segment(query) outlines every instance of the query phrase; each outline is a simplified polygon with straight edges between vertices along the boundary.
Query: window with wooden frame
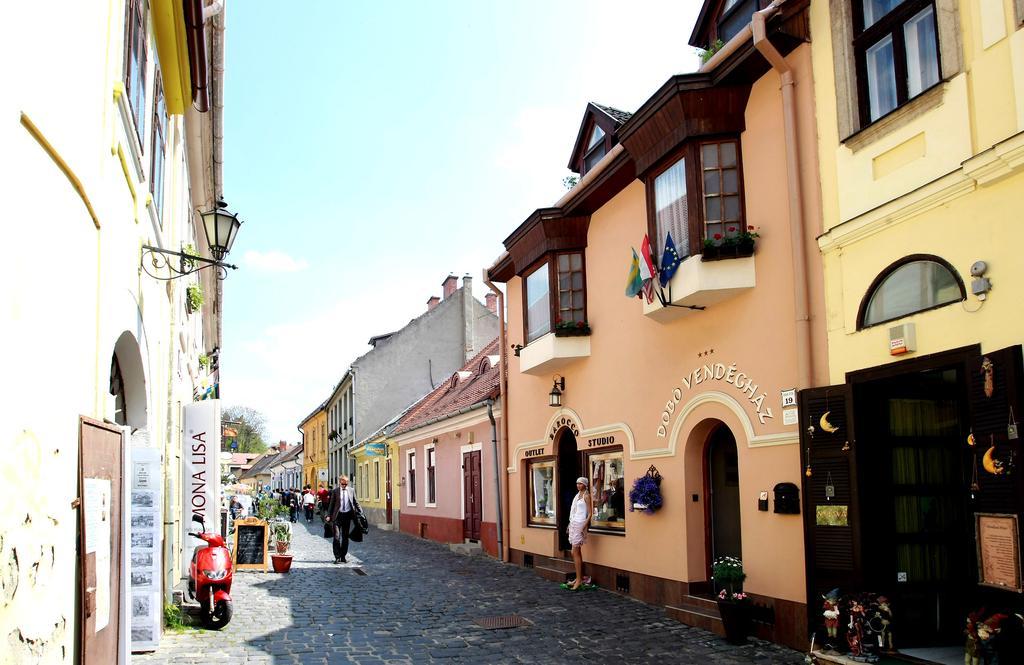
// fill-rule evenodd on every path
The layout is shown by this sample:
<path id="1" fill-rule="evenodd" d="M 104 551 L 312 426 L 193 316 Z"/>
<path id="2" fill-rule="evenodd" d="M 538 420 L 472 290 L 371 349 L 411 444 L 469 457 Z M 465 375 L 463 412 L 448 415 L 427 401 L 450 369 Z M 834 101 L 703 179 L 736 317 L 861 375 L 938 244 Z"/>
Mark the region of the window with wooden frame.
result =
<path id="1" fill-rule="evenodd" d="M 879 119 L 940 82 L 940 66 L 938 33 L 934 0 L 855 0 L 852 5 L 855 33 L 853 43 L 856 60 L 861 125 L 865 126 Z"/>
<path id="2" fill-rule="evenodd" d="M 624 479 L 623 452 L 621 448 L 616 450 L 608 450 L 587 454 L 587 468 L 589 476 L 593 509 L 590 526 L 603 530 L 617 531 L 621 532 L 625 530 L 625 517 L 626 503 Z"/>
<path id="3" fill-rule="evenodd" d="M 409 505 L 416 505 L 416 453 L 411 451 L 407 457 L 407 500 Z"/>
<path id="4" fill-rule="evenodd" d="M 529 503 L 527 512 L 529 524 L 552 526 L 556 525 L 556 505 L 555 464 L 554 460 L 532 462 L 527 465 L 528 471 L 528 484 L 527 499 Z"/>
<path id="5" fill-rule="evenodd" d="M 126 5 L 125 35 L 124 78 L 125 91 L 133 117 L 140 144 L 144 135 L 144 108 L 147 59 L 146 0 L 127 0 Z"/>
<path id="6" fill-rule="evenodd" d="M 154 83 L 154 97 L 150 183 L 150 188 L 160 227 L 163 227 L 164 177 L 168 118 L 161 77 L 158 68 Z"/>
<path id="7" fill-rule="evenodd" d="M 735 236 L 745 228 L 745 209 L 743 197 L 741 152 L 739 140 L 731 136 L 711 140 L 691 141 L 675 152 L 658 168 L 654 169 L 646 179 L 648 202 L 648 228 L 655 260 L 662 256 L 669 233 L 681 258 L 702 253 L 705 239 L 709 239 L 716 245 L 726 238 Z"/>
<path id="8" fill-rule="evenodd" d="M 375 499 L 378 500 L 380 499 L 380 465 L 379 460 L 374 460 L 374 479 Z"/>
<path id="9" fill-rule="evenodd" d="M 427 497 L 426 504 L 436 504 L 436 489 L 435 448 L 430 446 L 426 451 Z"/>
<path id="10" fill-rule="evenodd" d="M 580 251 L 551 253 L 547 259 L 523 277 L 524 291 L 524 325 L 528 344 L 549 332 L 558 325 L 586 323 L 586 285 L 584 252 Z"/>

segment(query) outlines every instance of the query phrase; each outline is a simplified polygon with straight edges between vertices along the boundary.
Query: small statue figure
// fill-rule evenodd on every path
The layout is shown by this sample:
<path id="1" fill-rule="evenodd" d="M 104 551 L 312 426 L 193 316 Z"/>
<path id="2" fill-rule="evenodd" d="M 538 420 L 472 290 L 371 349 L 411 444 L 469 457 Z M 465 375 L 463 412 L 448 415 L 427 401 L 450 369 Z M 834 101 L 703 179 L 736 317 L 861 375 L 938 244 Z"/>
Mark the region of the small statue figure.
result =
<path id="1" fill-rule="evenodd" d="M 837 588 L 822 596 L 823 600 L 823 610 L 824 624 L 828 637 L 833 640 L 837 638 L 840 612 L 839 609 L 839 590 Z"/>
<path id="2" fill-rule="evenodd" d="M 995 649 L 995 639 L 1001 629 L 1000 625 L 1003 619 L 1008 617 L 1004 614 L 994 614 L 981 623 L 977 624 L 978 651 L 983 665 L 999 665 L 999 661 L 998 654 Z"/>
<path id="3" fill-rule="evenodd" d="M 891 627 L 892 614 L 888 598 L 884 596 L 877 597 L 877 607 L 875 615 L 880 621 L 882 627 L 878 634 L 878 643 L 880 651 L 885 651 L 891 653 L 895 652 L 893 637 Z"/>
<path id="4" fill-rule="evenodd" d="M 850 617 L 847 634 L 847 640 L 849 647 L 849 652 L 852 657 L 857 658 L 863 655 L 863 619 L 864 609 L 858 600 L 851 600 L 850 607 Z"/>
<path id="5" fill-rule="evenodd" d="M 965 665 L 980 665 L 980 652 L 977 627 L 984 612 L 984 607 L 982 609 L 968 615 L 966 619 L 965 633 L 966 637 L 964 653 L 964 661 Z"/>

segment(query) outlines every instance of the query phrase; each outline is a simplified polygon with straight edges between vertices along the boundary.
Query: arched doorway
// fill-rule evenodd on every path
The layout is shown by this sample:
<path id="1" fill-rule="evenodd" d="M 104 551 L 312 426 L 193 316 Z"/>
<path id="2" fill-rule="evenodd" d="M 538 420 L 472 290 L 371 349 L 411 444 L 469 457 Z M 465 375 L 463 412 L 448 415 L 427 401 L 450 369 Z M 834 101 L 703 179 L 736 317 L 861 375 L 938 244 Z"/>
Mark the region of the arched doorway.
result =
<path id="1" fill-rule="evenodd" d="M 558 504 L 557 517 L 559 536 L 559 546 L 561 550 L 571 550 L 567 533 L 569 514 L 573 499 L 576 494 L 576 479 L 582 475 L 581 470 L 580 455 L 577 449 L 577 441 L 573 433 L 569 428 L 563 427 L 557 435 L 557 489 L 559 500 Z"/>
<path id="2" fill-rule="evenodd" d="M 729 556 L 740 558 L 742 553 L 741 538 L 739 475 L 737 449 L 735 437 L 728 427 L 722 424 L 713 430 L 707 442 L 705 462 L 705 475 L 709 497 L 706 519 L 706 527 L 709 559 L 708 565 L 720 557 Z"/>

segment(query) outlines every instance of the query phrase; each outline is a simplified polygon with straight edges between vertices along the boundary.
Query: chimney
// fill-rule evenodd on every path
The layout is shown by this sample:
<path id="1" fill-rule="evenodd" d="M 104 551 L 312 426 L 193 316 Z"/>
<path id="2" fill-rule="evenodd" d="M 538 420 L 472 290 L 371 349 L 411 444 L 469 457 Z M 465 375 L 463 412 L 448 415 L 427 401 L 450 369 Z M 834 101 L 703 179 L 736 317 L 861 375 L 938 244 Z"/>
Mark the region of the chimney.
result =
<path id="1" fill-rule="evenodd" d="M 467 273 L 463 278 L 462 300 L 463 310 L 463 317 L 464 363 L 474 356 L 476 352 L 475 343 L 475 318 L 474 305 L 476 301 L 472 293 L 472 277 Z"/>
<path id="2" fill-rule="evenodd" d="M 455 275 L 449 274 L 442 283 L 443 293 L 443 298 L 447 299 L 450 296 L 456 291 L 458 281 Z"/>
<path id="3" fill-rule="evenodd" d="M 487 309 L 493 313 L 497 314 L 497 296 L 492 292 L 488 292 L 485 296 L 485 302 Z"/>
<path id="4" fill-rule="evenodd" d="M 281 440 L 283 441 L 279 441 L 278 448 L 278 452 L 282 452 L 286 451 L 289 447 L 289 444 L 285 441 Z"/>
<path id="5" fill-rule="evenodd" d="M 431 296 L 427 302 L 427 311 L 431 311 L 433 309 L 438 305 L 441 300 L 438 296 Z"/>
<path id="6" fill-rule="evenodd" d="M 472 294 L 472 278 L 467 272 L 462 279 L 463 287 L 466 291 L 467 294 Z"/>

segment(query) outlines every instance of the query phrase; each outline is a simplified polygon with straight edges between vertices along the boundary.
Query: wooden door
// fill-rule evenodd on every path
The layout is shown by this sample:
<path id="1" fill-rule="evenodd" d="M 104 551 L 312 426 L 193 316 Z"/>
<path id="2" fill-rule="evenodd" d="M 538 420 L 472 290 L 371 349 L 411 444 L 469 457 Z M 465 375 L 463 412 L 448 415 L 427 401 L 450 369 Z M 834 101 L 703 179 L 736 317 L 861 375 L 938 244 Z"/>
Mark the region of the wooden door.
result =
<path id="1" fill-rule="evenodd" d="M 121 567 L 122 539 L 122 434 L 119 428 L 80 416 L 79 454 L 79 494 L 81 501 L 79 512 L 79 550 L 81 559 L 80 627 L 82 664 L 87 665 L 106 665 L 118 661 L 118 639 L 121 617 L 120 596 L 123 571 Z"/>
<path id="2" fill-rule="evenodd" d="M 392 461 L 389 457 L 386 461 L 386 515 L 386 524 L 393 524 L 392 484 Z"/>
<path id="3" fill-rule="evenodd" d="M 480 539 L 480 534 L 482 517 L 481 455 L 480 450 L 463 454 L 464 492 L 465 499 L 464 510 L 464 538 L 476 541 Z"/>
<path id="4" fill-rule="evenodd" d="M 738 457 L 735 438 L 727 426 L 721 425 L 712 434 L 708 442 L 705 463 L 709 499 L 706 505 L 708 509 L 706 516 L 706 539 L 710 546 L 710 562 L 727 555 L 742 559 Z"/>

